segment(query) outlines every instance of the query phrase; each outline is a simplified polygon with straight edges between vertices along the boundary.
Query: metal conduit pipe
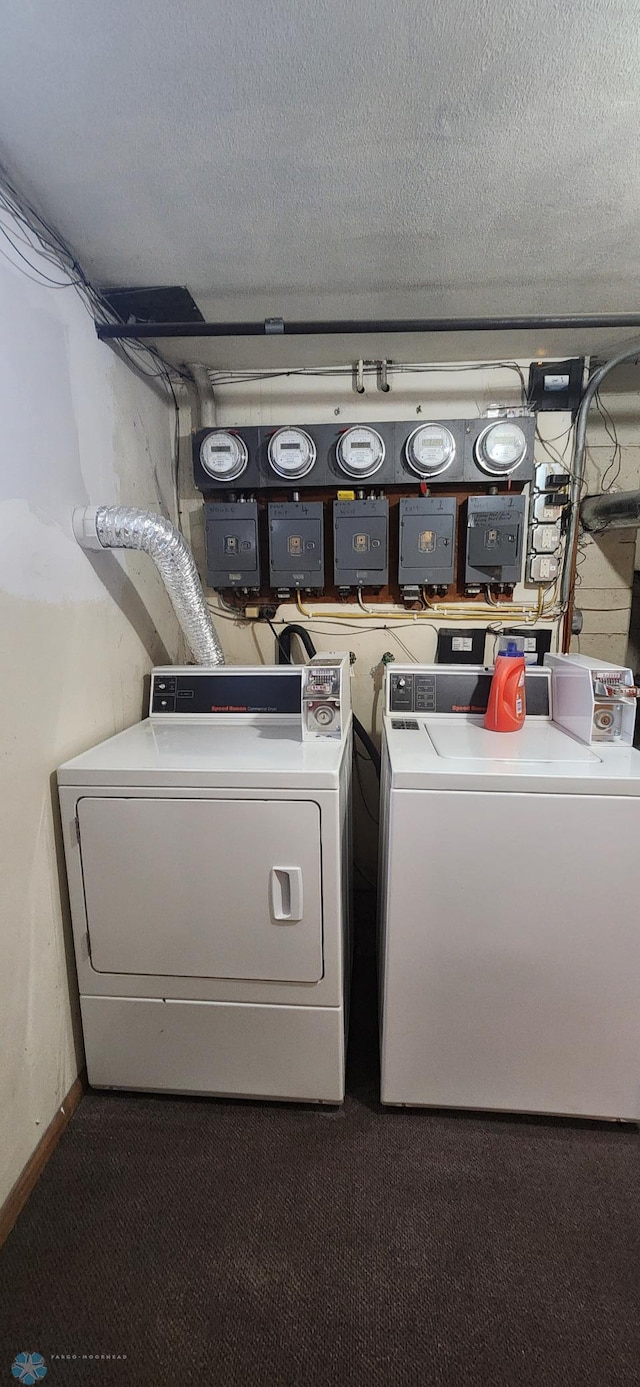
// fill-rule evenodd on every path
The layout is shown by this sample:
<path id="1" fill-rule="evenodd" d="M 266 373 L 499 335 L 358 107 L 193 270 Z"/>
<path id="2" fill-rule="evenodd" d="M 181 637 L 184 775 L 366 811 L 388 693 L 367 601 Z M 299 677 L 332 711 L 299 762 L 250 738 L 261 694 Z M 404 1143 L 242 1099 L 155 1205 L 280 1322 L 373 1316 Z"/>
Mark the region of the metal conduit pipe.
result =
<path id="1" fill-rule="evenodd" d="M 565 557 L 560 594 L 561 605 L 566 606 L 569 602 L 571 594 L 573 557 L 580 515 L 580 495 L 584 472 L 587 418 L 590 406 L 597 391 L 610 372 L 624 362 L 636 359 L 640 354 L 640 348 L 637 342 L 634 347 L 628 347 L 619 352 L 596 371 L 589 379 L 577 414 L 571 472 L 571 518 L 566 540 Z"/>
<path id="2" fill-rule="evenodd" d="M 216 424 L 216 402 L 213 388 L 206 367 L 198 363 L 189 363 L 189 367 L 194 383 L 198 401 L 199 411 L 199 419 L 196 423 L 196 427 L 207 428 L 214 428 Z"/>
<path id="3" fill-rule="evenodd" d="M 193 556 L 180 532 L 163 515 L 131 507 L 102 507 L 75 508 L 72 519 L 73 533 L 82 548 L 94 550 L 120 548 L 144 551 L 153 559 L 165 587 L 190 650 L 199 665 L 214 666 L 225 664 L 222 647 L 207 606 Z"/>
<path id="4" fill-rule="evenodd" d="M 640 489 L 626 492 L 595 495 L 588 496 L 582 501 L 580 509 L 580 518 L 583 528 L 589 532 L 596 532 L 606 528 L 634 528 L 640 526 Z"/>

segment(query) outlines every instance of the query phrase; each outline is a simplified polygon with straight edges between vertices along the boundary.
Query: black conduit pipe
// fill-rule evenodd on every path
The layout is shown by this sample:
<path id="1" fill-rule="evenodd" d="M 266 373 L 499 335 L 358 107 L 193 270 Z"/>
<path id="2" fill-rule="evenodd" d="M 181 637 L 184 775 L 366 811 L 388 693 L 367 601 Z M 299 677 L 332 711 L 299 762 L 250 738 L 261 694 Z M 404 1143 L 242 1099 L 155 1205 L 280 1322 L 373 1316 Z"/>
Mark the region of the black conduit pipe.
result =
<path id="1" fill-rule="evenodd" d="M 278 648 L 278 664 L 291 664 L 291 651 L 293 637 L 297 635 L 310 659 L 317 654 L 317 650 L 310 634 L 306 628 L 296 623 L 291 623 L 284 626 L 283 631 L 277 636 Z"/>
<path id="2" fill-rule="evenodd" d="M 276 317 L 260 322 L 120 323 L 95 323 L 99 340 L 137 340 L 147 338 L 177 338 L 347 335 L 387 333 L 429 333 L 564 329 L 569 330 L 592 329 L 627 329 L 640 327 L 640 313 L 632 314 L 603 314 L 551 316 L 543 315 L 393 320 L 339 320 L 286 322 Z"/>

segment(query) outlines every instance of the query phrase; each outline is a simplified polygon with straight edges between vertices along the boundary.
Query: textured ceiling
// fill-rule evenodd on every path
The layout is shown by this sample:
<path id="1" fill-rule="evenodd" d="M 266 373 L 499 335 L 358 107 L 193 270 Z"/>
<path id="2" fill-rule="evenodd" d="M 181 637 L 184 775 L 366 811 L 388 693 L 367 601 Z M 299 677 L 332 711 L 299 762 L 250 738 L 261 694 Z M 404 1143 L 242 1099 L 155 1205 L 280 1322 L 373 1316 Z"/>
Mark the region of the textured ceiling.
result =
<path id="1" fill-rule="evenodd" d="M 186 284 L 208 319 L 368 317 L 634 311 L 640 308 L 640 4 L 635 0 L 540 0 L 536 6 L 493 0 L 270 0 L 116 0 L 87 5 L 85 0 L 5 0 L 0 14 L 0 126 L 4 163 L 75 247 L 88 272 L 102 285 Z"/>

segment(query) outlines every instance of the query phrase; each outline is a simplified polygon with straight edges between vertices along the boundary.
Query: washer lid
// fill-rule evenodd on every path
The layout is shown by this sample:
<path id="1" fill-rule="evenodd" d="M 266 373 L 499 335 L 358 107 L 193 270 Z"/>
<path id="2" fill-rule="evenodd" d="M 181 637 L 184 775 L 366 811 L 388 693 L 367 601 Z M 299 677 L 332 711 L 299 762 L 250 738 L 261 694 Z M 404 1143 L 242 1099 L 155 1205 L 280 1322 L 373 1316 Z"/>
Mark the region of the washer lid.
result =
<path id="1" fill-rule="evenodd" d="M 601 763 L 601 759 L 592 749 L 576 741 L 552 723 L 544 721 L 531 721 L 518 732 L 504 733 L 488 731 L 482 723 L 461 717 L 453 721 L 430 719 L 428 734 L 439 757 L 450 760 L 510 763 L 530 765 Z"/>

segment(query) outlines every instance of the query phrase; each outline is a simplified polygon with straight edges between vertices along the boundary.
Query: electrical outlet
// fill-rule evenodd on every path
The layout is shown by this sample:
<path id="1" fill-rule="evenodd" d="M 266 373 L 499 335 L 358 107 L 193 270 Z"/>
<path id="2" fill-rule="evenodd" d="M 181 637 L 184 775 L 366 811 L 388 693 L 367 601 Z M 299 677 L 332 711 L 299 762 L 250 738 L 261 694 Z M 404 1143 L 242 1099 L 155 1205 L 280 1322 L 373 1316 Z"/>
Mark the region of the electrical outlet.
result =
<path id="1" fill-rule="evenodd" d="M 551 477 L 557 478 L 566 477 L 562 484 L 568 486 L 570 480 L 569 473 L 558 463 L 550 462 L 546 462 L 537 465 L 535 471 L 535 489 L 538 491 L 546 491 L 548 484 L 548 479 Z"/>
<path id="2" fill-rule="evenodd" d="M 561 537 L 560 524 L 545 524 L 535 526 L 531 532 L 530 547 L 535 553 L 552 553 L 559 548 Z"/>
<path id="3" fill-rule="evenodd" d="M 532 582 L 544 583 L 553 581 L 558 576 L 559 568 L 559 560 L 556 555 L 548 554 L 538 554 L 531 557 L 529 575 Z"/>
<path id="4" fill-rule="evenodd" d="M 539 523 L 555 523 L 560 520 L 563 507 L 549 503 L 548 497 L 551 493 L 543 493 L 534 499 L 533 508 L 533 518 Z"/>

